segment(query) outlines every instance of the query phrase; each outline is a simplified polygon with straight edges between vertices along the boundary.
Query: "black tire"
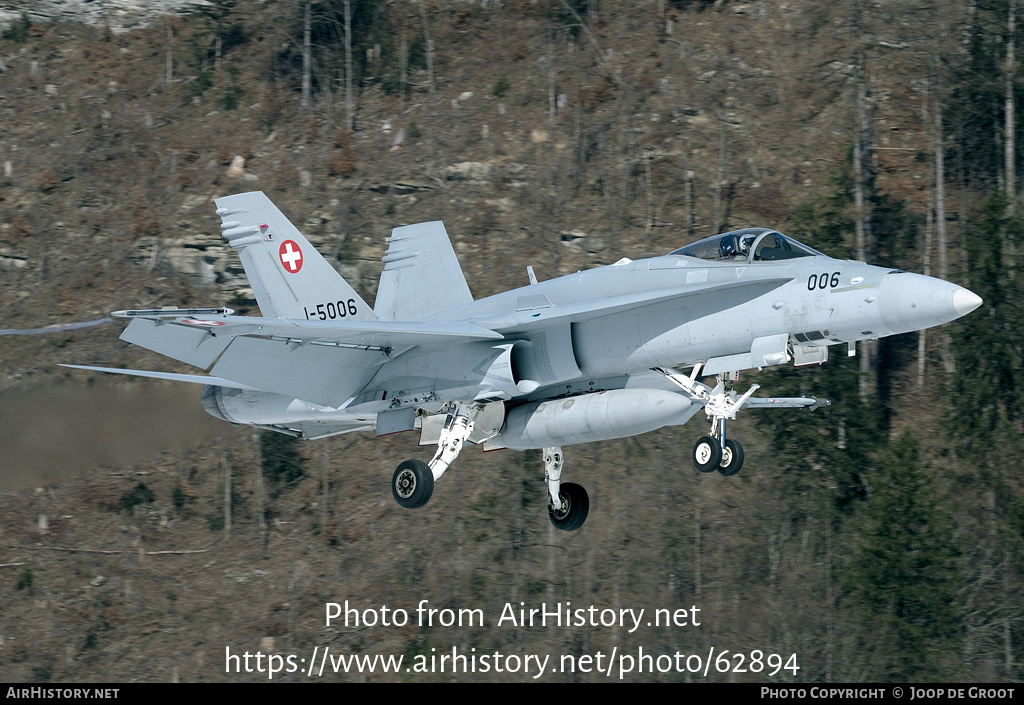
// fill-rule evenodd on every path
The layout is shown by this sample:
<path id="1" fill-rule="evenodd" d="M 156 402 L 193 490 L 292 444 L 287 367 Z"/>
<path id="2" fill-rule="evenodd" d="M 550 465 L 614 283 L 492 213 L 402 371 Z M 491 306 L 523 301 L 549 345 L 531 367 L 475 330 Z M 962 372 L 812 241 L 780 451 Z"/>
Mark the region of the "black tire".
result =
<path id="1" fill-rule="evenodd" d="M 399 505 L 410 509 L 422 507 L 428 502 L 432 494 L 434 486 L 434 480 L 432 472 L 427 464 L 419 460 L 408 460 L 401 463 L 395 470 L 392 480 L 392 489 L 393 497 Z"/>
<path id="2" fill-rule="evenodd" d="M 699 472 L 706 473 L 715 471 L 718 467 L 722 459 L 722 452 L 719 440 L 710 436 L 705 436 L 700 438 L 694 446 L 693 455 L 693 462 L 694 466 Z"/>
<path id="3" fill-rule="evenodd" d="M 724 476 L 732 476 L 738 473 L 742 467 L 744 460 L 744 452 L 740 442 L 729 439 L 726 442 L 726 451 L 723 455 L 718 468 L 718 472 Z"/>
<path id="4" fill-rule="evenodd" d="M 559 496 L 566 508 L 564 511 L 554 512 L 549 502 L 548 508 L 550 521 L 556 528 L 566 531 L 573 531 L 578 529 L 584 524 L 589 512 L 589 496 L 583 487 L 574 483 L 563 483 L 560 487 Z"/>

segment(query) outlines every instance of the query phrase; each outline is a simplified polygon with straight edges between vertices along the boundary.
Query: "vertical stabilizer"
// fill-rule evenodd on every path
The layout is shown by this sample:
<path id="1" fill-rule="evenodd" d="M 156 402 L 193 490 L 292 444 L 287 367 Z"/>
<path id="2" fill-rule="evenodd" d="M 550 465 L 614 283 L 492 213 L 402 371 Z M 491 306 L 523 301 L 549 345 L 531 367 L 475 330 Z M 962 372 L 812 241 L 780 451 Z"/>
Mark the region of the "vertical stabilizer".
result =
<path id="1" fill-rule="evenodd" d="M 222 235 L 237 250 L 263 317 L 327 320 L 378 320 L 373 311 L 281 212 L 263 192 L 250 192 L 216 199 L 217 213 L 222 219 Z"/>
<path id="2" fill-rule="evenodd" d="M 473 298 L 443 224 L 438 221 L 394 228 L 388 241 L 390 245 L 383 259 L 385 267 L 381 275 L 374 311 L 382 320 L 417 321 L 472 302 Z"/>

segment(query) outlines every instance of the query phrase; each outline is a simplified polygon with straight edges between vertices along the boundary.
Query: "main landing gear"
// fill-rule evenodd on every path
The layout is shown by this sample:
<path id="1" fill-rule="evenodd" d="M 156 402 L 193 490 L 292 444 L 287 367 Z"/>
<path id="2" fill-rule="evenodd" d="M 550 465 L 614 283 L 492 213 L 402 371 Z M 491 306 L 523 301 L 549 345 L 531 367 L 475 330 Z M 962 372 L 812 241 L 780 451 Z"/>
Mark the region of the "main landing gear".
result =
<path id="1" fill-rule="evenodd" d="M 419 508 L 427 503 L 432 495 L 434 484 L 457 457 L 465 441 L 473 431 L 474 422 L 471 418 L 475 411 L 472 405 L 453 404 L 440 435 L 437 452 L 428 464 L 416 459 L 404 461 L 396 468 L 392 480 L 392 494 L 397 503 L 406 508 Z"/>
<path id="2" fill-rule="evenodd" d="M 563 456 L 561 446 L 543 448 L 543 457 L 545 468 L 545 478 L 548 488 L 549 499 L 548 512 L 550 521 L 556 528 L 567 531 L 577 530 L 584 524 L 589 512 L 589 496 L 583 487 L 574 483 L 560 484 L 560 478 Z"/>
<path id="3" fill-rule="evenodd" d="M 432 495 L 434 484 L 434 477 L 430 467 L 421 460 L 411 459 L 403 462 L 396 468 L 392 481 L 392 491 L 394 499 L 402 506 L 406 508 L 418 508 L 426 504 Z"/>
<path id="4" fill-rule="evenodd" d="M 452 403 L 437 442 L 437 451 L 429 463 L 418 460 L 406 460 L 396 467 L 391 478 L 391 494 L 396 502 L 407 509 L 415 509 L 427 503 L 434 491 L 434 483 L 455 460 L 478 423 L 483 431 L 474 435 L 470 443 L 478 443 L 480 439 L 492 437 L 501 427 L 501 418 L 487 416 L 487 412 L 480 405 Z M 564 531 L 574 531 L 583 526 L 590 511 L 590 498 L 580 485 L 561 482 L 562 468 L 562 449 L 555 446 L 544 449 L 544 480 L 548 487 L 548 518 L 555 527 Z"/>
<path id="5" fill-rule="evenodd" d="M 708 473 L 717 470 L 722 476 L 733 476 L 739 472 L 744 462 L 744 452 L 740 442 L 726 438 L 726 419 L 735 419 L 736 412 L 760 386 L 755 383 L 739 398 L 731 384 L 738 380 L 738 373 L 717 374 L 717 385 L 713 388 L 697 381 L 700 368 L 699 364 L 694 367 L 691 377 L 666 369 L 657 370 L 674 383 L 691 394 L 695 401 L 705 401 L 704 411 L 712 421 L 710 434 L 699 439 L 693 449 L 693 465 L 699 472 Z"/>
<path id="6" fill-rule="evenodd" d="M 435 482 L 455 460 L 466 440 L 470 438 L 478 422 L 482 425 L 483 437 L 493 436 L 501 426 L 501 419 L 490 418 L 480 405 L 452 403 L 439 438 L 437 452 L 429 463 L 414 459 L 404 461 L 395 469 L 391 485 L 393 497 L 400 506 L 412 509 L 424 506 L 431 497 Z M 561 483 L 560 479 L 563 457 L 561 447 L 548 447 L 543 449 L 546 483 L 548 491 L 548 517 L 556 528 L 567 531 L 577 530 L 584 524 L 589 512 L 589 496 L 583 487 L 574 483 Z M 470 442 L 479 442 L 479 433 Z"/>

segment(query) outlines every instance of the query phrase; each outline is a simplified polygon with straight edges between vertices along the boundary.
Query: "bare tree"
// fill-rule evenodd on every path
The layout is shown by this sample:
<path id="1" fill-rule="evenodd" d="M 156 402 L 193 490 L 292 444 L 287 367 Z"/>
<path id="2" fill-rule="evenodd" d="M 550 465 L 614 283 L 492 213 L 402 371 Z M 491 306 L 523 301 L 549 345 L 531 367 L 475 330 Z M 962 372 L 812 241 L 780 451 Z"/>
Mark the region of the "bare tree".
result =
<path id="1" fill-rule="evenodd" d="M 354 130 L 354 104 L 351 29 L 351 0 L 344 0 L 344 26 L 345 72 L 345 90 L 346 112 L 346 129 L 350 131 Z"/>
<path id="2" fill-rule="evenodd" d="M 854 130 L 853 155 L 856 250 L 856 258 L 860 261 L 866 261 L 873 213 L 872 183 L 870 171 L 870 134 L 867 104 L 867 89 L 865 75 L 865 54 L 863 46 L 862 21 L 863 0 L 857 0 L 854 4 L 853 31 L 857 44 L 854 55 L 855 86 L 854 91 Z M 874 348 L 873 341 L 862 341 L 859 374 L 859 396 L 862 403 L 867 403 L 872 384 L 871 366 Z"/>
<path id="3" fill-rule="evenodd" d="M 301 110 L 308 113 L 311 109 L 311 2 L 307 1 L 305 8 L 304 23 L 303 54 L 302 95 Z"/>
<path id="4" fill-rule="evenodd" d="M 945 280 L 948 275 L 948 248 L 945 211 L 944 134 L 943 129 L 940 60 L 937 50 L 933 58 L 933 66 L 935 87 L 934 110 L 935 209 L 935 218 L 938 253 L 938 277 Z M 955 371 L 950 349 L 950 340 L 947 332 L 941 334 L 943 364 L 947 374 Z"/>
<path id="5" fill-rule="evenodd" d="M 428 25 L 423 0 L 420 0 L 419 5 L 425 47 L 427 67 L 429 82 L 429 94 L 432 101 L 435 91 L 434 60 L 434 46 L 432 41 L 429 36 Z"/>
<path id="6" fill-rule="evenodd" d="M 722 226 L 722 189 L 725 176 L 726 144 L 725 122 L 724 116 L 720 116 L 719 121 L 720 134 L 719 137 L 718 166 L 715 185 L 714 196 L 713 217 L 712 234 L 718 234 Z"/>
<path id="7" fill-rule="evenodd" d="M 224 532 L 225 538 L 229 538 L 231 531 L 231 518 L 232 514 L 231 499 L 231 468 L 224 454 L 222 452 L 220 456 L 220 461 L 224 474 Z"/>
<path id="8" fill-rule="evenodd" d="M 1005 136 L 1004 140 L 1005 174 L 1005 192 L 1007 204 L 1007 214 L 1012 215 L 1015 211 L 1016 192 L 1015 163 L 1015 103 L 1014 96 L 1015 62 L 1015 0 L 1010 0 L 1008 11 L 1005 68 Z"/>
<path id="9" fill-rule="evenodd" d="M 928 277 L 931 273 L 931 252 L 933 243 L 934 227 L 934 189 L 929 188 L 927 192 L 925 239 L 923 258 L 923 274 Z M 926 371 L 927 349 L 927 331 L 922 329 L 919 333 L 918 346 L 918 361 L 917 384 L 920 388 L 924 386 Z M 925 80 L 922 92 L 922 130 L 927 134 L 929 122 L 928 109 L 930 94 L 930 77 Z"/>
<path id="10" fill-rule="evenodd" d="M 166 36 L 167 40 L 166 45 L 166 81 L 169 85 L 173 79 L 173 44 L 174 36 L 172 24 L 169 19 L 166 22 Z"/>
<path id="11" fill-rule="evenodd" d="M 407 84 L 408 56 L 408 48 L 407 39 L 403 30 L 401 37 L 399 60 L 400 66 L 400 106 L 404 111 L 406 84 Z"/>

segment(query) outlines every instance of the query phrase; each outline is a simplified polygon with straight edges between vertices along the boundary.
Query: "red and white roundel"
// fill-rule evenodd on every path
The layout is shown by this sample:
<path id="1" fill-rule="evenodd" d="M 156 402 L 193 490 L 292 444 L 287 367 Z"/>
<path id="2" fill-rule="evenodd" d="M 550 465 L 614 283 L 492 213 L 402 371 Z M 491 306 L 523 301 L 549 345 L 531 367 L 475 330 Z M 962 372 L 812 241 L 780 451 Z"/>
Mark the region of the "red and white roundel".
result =
<path id="1" fill-rule="evenodd" d="M 298 273 L 302 266 L 303 260 L 303 256 L 299 247 L 293 240 L 286 240 L 281 245 L 279 249 L 279 257 L 283 267 L 290 273 Z"/>

